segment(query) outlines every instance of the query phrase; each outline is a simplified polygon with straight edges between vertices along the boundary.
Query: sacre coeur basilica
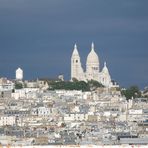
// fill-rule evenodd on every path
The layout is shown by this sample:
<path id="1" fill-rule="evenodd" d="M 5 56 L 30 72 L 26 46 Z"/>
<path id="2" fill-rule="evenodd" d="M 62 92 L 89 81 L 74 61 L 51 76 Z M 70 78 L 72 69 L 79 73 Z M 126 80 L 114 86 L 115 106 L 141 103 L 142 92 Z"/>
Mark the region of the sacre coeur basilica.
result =
<path id="1" fill-rule="evenodd" d="M 81 60 L 76 44 L 74 45 L 74 49 L 71 58 L 71 80 L 73 80 L 73 78 L 77 79 L 79 81 L 88 81 L 93 80 L 97 81 L 101 83 L 106 87 L 113 87 L 114 85 L 112 81 L 111 82 L 111 77 L 109 73 L 109 71 L 107 67 L 106 62 L 104 62 L 104 66 L 102 70 L 100 70 L 100 63 L 99 58 L 96 52 L 95 53 L 94 43 L 92 43 L 91 48 L 91 50 L 87 57 L 86 64 L 86 71 L 84 71 L 82 67 Z"/>

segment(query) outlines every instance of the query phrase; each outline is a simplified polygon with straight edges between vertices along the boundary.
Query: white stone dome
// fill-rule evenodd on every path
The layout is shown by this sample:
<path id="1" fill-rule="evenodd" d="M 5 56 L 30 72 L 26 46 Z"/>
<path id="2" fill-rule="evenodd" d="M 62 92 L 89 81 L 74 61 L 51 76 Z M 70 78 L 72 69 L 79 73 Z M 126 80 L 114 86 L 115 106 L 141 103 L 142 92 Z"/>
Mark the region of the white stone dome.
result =
<path id="1" fill-rule="evenodd" d="M 102 70 L 103 73 L 105 74 L 109 74 L 108 67 L 107 69 L 106 63 L 105 61 L 104 66 Z"/>
<path id="2" fill-rule="evenodd" d="M 94 44 L 92 42 L 92 48 L 90 52 L 87 57 L 87 64 L 99 64 L 99 59 L 97 54 L 94 49 Z"/>

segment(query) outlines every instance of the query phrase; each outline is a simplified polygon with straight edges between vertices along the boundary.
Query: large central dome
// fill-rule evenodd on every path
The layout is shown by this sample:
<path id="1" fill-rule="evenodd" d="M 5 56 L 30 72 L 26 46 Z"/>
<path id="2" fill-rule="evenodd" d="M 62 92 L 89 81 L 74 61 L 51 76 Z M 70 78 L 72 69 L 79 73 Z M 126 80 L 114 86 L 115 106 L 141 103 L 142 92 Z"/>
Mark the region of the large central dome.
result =
<path id="1" fill-rule="evenodd" d="M 99 60 L 98 56 L 95 51 L 94 48 L 94 44 L 92 43 L 91 51 L 90 52 L 87 57 L 87 64 L 99 64 Z"/>

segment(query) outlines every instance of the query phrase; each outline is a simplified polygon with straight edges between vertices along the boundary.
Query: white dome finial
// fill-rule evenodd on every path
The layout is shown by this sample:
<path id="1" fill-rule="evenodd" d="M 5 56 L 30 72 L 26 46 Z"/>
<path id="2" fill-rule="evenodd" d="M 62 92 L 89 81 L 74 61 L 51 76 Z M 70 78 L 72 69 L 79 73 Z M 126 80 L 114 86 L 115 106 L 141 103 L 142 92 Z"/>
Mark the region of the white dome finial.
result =
<path id="1" fill-rule="evenodd" d="M 94 50 L 94 43 L 92 41 L 91 50 Z"/>
<path id="2" fill-rule="evenodd" d="M 106 60 L 104 63 L 104 67 L 106 67 Z"/>

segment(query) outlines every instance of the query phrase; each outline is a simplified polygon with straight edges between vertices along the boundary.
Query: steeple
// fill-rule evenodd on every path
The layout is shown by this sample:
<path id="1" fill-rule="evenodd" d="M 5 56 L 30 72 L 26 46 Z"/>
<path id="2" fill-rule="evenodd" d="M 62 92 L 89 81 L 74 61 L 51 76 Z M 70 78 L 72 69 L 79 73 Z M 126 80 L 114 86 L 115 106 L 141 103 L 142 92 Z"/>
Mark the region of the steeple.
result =
<path id="1" fill-rule="evenodd" d="M 84 75 L 83 70 L 81 64 L 81 62 L 78 50 L 77 51 L 77 46 L 75 43 L 74 48 L 71 59 L 71 81 L 74 77 L 75 78 L 78 80 L 84 80 Z"/>
<path id="2" fill-rule="evenodd" d="M 77 46 L 75 42 L 74 49 L 77 49 Z"/>
<path id="3" fill-rule="evenodd" d="M 77 49 L 77 45 L 75 43 L 73 53 L 72 55 L 78 55 L 79 56 L 78 50 Z"/>

